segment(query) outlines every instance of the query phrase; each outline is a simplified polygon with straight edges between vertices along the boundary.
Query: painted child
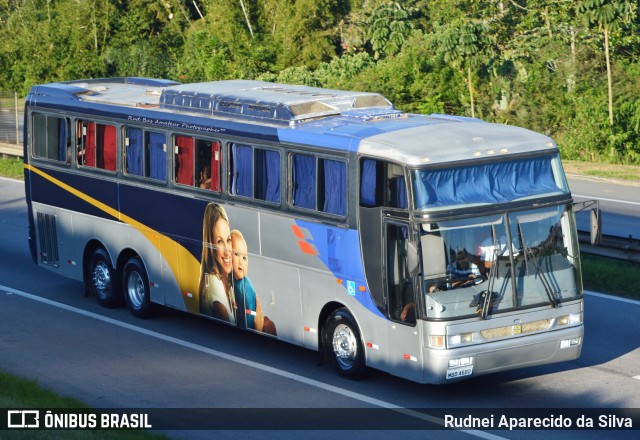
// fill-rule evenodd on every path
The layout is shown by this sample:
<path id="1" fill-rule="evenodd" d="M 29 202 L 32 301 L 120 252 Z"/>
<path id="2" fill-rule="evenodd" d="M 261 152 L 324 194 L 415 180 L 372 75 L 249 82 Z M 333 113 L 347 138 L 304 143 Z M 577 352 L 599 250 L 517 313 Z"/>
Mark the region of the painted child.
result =
<path id="1" fill-rule="evenodd" d="M 248 328 L 262 331 L 263 325 L 263 320 L 262 311 L 254 289 L 248 277 L 248 252 L 246 242 L 241 232 L 234 229 L 231 233 L 232 247 L 233 248 L 232 257 L 235 299 L 237 306 L 237 325 L 242 328 Z"/>

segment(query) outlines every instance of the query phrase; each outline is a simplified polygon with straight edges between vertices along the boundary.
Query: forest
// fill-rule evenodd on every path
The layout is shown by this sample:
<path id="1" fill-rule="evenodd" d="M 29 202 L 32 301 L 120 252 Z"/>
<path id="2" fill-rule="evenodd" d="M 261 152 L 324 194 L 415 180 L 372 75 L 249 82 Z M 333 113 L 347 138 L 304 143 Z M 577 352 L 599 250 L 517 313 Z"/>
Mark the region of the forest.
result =
<path id="1" fill-rule="evenodd" d="M 182 82 L 209 81 L 227 79 L 253 79 L 332 88 L 381 92 L 401 110 L 418 113 L 442 113 L 469 116 L 495 122 L 525 127 L 554 137 L 564 158 L 606 163 L 640 164 L 640 19 L 637 2 L 606 0 L 253 0 L 0 0 L 0 90 L 15 91 L 24 97 L 32 85 L 46 82 L 101 77 L 141 76 L 171 79 Z"/>

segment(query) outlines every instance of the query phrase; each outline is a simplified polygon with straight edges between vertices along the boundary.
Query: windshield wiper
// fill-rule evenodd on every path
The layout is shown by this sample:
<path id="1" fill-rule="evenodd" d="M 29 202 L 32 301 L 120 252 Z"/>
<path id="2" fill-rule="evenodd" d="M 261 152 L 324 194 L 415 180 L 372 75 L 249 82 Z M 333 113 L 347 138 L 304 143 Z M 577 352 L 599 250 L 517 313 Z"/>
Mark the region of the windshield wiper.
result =
<path id="1" fill-rule="evenodd" d="M 528 274 L 528 261 L 530 258 L 536 269 L 536 275 L 540 275 L 540 279 L 549 300 L 549 302 L 554 308 L 559 306 L 559 302 L 551 285 L 545 273 L 541 268 L 539 261 L 541 250 L 542 249 L 546 248 L 546 246 L 540 246 L 533 248 L 526 246 L 524 239 L 524 233 L 523 235 L 521 224 L 517 222 L 519 236 L 523 249 L 526 273 Z M 538 255 L 535 254 L 537 250 Z"/>
<path id="2" fill-rule="evenodd" d="M 492 223 L 491 227 L 492 231 L 492 239 L 493 243 L 492 250 L 492 255 L 490 255 L 491 266 L 489 272 L 487 287 L 484 296 L 482 304 L 481 315 L 482 319 L 486 321 L 492 300 L 493 292 L 493 287 L 496 277 L 497 279 L 498 247 L 496 243 L 496 236 L 495 227 Z"/>

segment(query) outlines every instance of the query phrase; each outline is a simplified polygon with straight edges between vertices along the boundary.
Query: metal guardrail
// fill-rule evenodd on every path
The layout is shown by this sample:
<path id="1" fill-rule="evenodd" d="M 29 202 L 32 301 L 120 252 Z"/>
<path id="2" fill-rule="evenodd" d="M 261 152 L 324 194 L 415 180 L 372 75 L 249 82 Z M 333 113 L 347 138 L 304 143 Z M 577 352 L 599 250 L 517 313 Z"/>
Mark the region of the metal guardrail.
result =
<path id="1" fill-rule="evenodd" d="M 607 235 L 603 235 L 600 242 L 596 245 L 591 245 L 591 235 L 589 231 L 578 231 L 580 246 L 580 251 L 584 253 L 628 261 L 636 263 L 640 263 L 640 240 L 631 236 L 627 238 Z"/>
<path id="2" fill-rule="evenodd" d="M 19 145 L 4 143 L 0 142 L 0 157 L 6 158 L 9 157 L 16 157 L 23 158 L 23 146 Z"/>
<path id="3" fill-rule="evenodd" d="M 24 100 L 19 100 L 16 92 L 12 91 L 0 91 L 0 157 L 23 157 L 22 144 Z"/>

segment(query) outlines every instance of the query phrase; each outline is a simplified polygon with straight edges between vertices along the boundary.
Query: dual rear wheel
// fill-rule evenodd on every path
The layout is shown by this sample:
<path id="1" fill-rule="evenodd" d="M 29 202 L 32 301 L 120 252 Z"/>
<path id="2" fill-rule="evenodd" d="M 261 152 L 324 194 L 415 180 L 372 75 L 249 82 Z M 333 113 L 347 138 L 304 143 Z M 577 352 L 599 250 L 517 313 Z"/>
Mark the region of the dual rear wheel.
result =
<path id="1" fill-rule="evenodd" d="M 91 256 L 86 280 L 89 292 L 94 295 L 102 306 L 111 308 L 121 306 L 125 301 L 132 315 L 141 318 L 147 318 L 152 316 L 155 310 L 154 304 L 150 300 L 150 286 L 146 270 L 140 258 L 135 256 L 126 261 L 119 273 L 112 265 L 110 257 L 103 248 L 97 248 Z"/>

